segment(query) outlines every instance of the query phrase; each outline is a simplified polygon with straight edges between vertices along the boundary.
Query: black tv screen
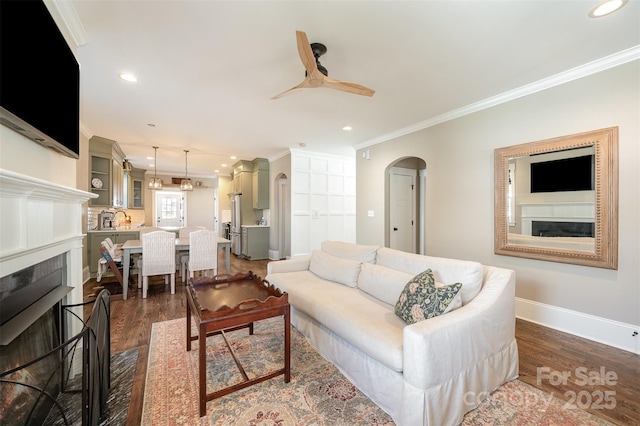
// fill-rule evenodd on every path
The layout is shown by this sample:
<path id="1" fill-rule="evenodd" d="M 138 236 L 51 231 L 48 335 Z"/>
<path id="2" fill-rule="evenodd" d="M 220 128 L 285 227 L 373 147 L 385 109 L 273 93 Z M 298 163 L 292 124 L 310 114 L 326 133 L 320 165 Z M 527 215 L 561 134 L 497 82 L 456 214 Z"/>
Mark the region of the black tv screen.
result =
<path id="1" fill-rule="evenodd" d="M 73 158 L 79 158 L 79 66 L 74 55 L 44 3 L 40 0 L 0 0 L 0 123 L 41 144 Z"/>
<path id="2" fill-rule="evenodd" d="M 540 162 L 531 163 L 530 172 L 530 179 L 531 183 L 530 187 L 531 193 L 537 193 L 567 191 L 581 191 L 594 189 L 594 155 L 583 156 Z"/>

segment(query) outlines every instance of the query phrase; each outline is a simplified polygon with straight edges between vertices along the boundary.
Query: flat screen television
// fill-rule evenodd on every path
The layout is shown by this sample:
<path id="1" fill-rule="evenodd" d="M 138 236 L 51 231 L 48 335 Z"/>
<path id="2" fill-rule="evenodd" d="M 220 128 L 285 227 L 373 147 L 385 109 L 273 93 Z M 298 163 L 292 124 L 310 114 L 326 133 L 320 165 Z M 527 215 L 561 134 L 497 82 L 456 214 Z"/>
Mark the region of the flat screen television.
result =
<path id="1" fill-rule="evenodd" d="M 582 191 L 594 189 L 594 155 L 585 155 L 576 157 L 547 161 L 531 163 L 530 172 L 530 187 L 531 193 L 537 193 L 567 191 Z"/>
<path id="2" fill-rule="evenodd" d="M 77 159 L 79 155 L 79 66 L 70 48 L 42 0 L 1 0 L 0 5 L 0 123 L 44 146 L 48 147 L 64 155 Z"/>

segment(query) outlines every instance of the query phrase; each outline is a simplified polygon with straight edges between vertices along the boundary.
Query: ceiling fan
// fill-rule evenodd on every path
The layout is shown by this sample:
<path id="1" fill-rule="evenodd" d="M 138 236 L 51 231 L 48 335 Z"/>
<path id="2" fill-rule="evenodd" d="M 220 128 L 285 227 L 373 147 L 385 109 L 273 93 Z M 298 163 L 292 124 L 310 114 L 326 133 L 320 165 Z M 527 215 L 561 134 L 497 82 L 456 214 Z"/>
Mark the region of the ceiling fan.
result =
<path id="1" fill-rule="evenodd" d="M 368 96 L 373 96 L 375 91 L 366 87 L 353 83 L 339 80 L 328 77 L 328 70 L 320 64 L 319 57 L 326 53 L 327 49 L 322 43 L 309 43 L 308 39 L 305 33 L 301 31 L 296 31 L 297 46 L 299 55 L 306 70 L 306 77 L 301 83 L 279 94 L 272 97 L 271 99 L 277 99 L 291 91 L 302 88 L 308 88 L 327 87 L 359 95 Z"/>

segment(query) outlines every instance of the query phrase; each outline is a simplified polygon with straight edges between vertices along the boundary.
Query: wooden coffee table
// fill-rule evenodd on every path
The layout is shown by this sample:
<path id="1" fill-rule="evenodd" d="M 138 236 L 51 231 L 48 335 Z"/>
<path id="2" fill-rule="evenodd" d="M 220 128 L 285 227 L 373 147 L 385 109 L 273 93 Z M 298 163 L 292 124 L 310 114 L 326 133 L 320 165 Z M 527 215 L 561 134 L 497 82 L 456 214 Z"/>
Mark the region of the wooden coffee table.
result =
<path id="1" fill-rule="evenodd" d="M 187 298 L 186 343 L 187 351 L 191 351 L 191 341 L 197 339 L 199 343 L 199 403 L 200 417 L 205 415 L 207 402 L 238 390 L 283 374 L 285 383 L 290 383 L 290 307 L 287 295 L 250 271 L 231 276 L 191 279 L 186 287 Z M 283 315 L 284 325 L 284 368 L 250 380 L 228 340 L 225 332 L 246 328 L 253 334 L 253 322 L 270 318 Z M 209 394 L 206 393 L 206 337 L 215 334 L 221 334 L 235 361 L 243 378 L 241 382 Z M 196 322 L 198 330 L 198 336 L 191 335 L 191 318 L 192 314 Z"/>

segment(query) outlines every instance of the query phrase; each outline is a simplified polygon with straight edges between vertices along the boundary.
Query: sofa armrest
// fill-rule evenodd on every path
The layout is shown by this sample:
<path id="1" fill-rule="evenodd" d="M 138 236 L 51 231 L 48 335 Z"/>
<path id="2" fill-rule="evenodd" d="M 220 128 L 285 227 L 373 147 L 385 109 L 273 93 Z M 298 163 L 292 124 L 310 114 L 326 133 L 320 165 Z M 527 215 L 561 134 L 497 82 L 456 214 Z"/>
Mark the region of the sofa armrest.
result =
<path id="1" fill-rule="evenodd" d="M 428 389 L 451 380 L 510 345 L 515 340 L 515 272 L 506 269 L 484 266 L 484 284 L 479 294 L 466 305 L 447 314 L 406 326 L 403 332 L 404 355 L 403 362 L 403 373 L 405 381 L 420 389 Z"/>
<path id="2" fill-rule="evenodd" d="M 302 258 L 297 258 L 285 260 L 268 262 L 267 267 L 267 276 L 274 273 L 281 273 L 303 271 L 308 270 L 310 262 L 310 257 L 300 257 Z"/>

